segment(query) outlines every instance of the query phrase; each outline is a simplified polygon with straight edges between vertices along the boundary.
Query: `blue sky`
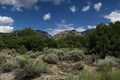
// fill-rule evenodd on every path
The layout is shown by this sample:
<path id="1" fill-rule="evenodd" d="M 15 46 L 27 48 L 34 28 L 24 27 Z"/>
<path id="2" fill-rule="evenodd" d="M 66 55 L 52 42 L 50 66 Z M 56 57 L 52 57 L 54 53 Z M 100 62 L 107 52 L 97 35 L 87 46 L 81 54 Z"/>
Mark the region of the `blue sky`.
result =
<path id="1" fill-rule="evenodd" d="M 30 27 L 36 30 L 43 30 L 48 32 L 53 35 L 57 34 L 59 32 L 67 30 L 72 30 L 74 29 L 78 31 L 83 31 L 89 29 L 95 28 L 97 24 L 101 23 L 102 22 L 107 24 L 107 23 L 111 22 L 120 21 L 120 0 L 0 0 L 0 32 L 6 33 L 10 32 L 14 30 L 18 30 L 22 29 L 26 27 Z"/>

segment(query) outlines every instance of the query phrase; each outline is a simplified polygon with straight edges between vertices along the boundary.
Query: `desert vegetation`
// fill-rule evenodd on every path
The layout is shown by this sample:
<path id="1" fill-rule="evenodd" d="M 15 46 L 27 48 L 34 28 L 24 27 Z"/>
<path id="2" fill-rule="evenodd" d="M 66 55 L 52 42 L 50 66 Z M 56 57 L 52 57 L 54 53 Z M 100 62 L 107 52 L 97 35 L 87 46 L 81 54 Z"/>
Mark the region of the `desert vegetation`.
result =
<path id="1" fill-rule="evenodd" d="M 88 34 L 78 35 L 76 36 L 71 34 L 71 35 L 59 39 L 49 38 L 43 38 L 39 33 L 34 30 L 30 28 L 26 28 L 22 30 L 11 32 L 13 33 L 2 34 L 1 32 L 0 37 L 0 79 L 3 80 L 3 75 L 9 73 L 13 74 L 14 75 L 10 78 L 6 79 L 7 80 L 119 80 L 120 78 L 120 22 L 116 22 L 114 23 L 110 23 L 107 25 L 102 23 L 98 25 L 96 29 L 89 30 Z"/>

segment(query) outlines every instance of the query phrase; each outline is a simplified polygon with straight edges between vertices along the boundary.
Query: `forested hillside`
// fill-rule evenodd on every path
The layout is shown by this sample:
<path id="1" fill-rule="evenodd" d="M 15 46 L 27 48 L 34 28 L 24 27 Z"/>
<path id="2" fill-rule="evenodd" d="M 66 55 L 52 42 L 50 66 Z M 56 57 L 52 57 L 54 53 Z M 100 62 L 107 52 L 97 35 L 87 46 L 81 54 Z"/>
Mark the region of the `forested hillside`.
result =
<path id="1" fill-rule="evenodd" d="M 38 51 L 44 50 L 42 49 L 46 47 L 51 48 L 77 48 L 84 49 L 86 50 L 88 54 L 95 54 L 100 55 L 101 58 L 103 58 L 107 55 L 111 55 L 116 57 L 120 57 L 120 53 L 119 55 L 120 49 L 120 22 L 116 22 L 114 23 L 110 23 L 106 25 L 107 24 L 102 23 L 97 25 L 96 29 L 90 30 L 85 33 L 84 31 L 83 35 L 81 32 L 81 35 L 75 35 L 79 33 L 77 31 L 76 34 L 74 30 L 74 34 L 69 32 L 68 33 L 69 35 L 65 32 L 66 36 L 66 37 L 61 37 L 58 39 L 57 40 L 53 38 L 45 38 L 40 35 L 38 31 L 36 31 L 30 28 L 26 28 L 22 30 L 15 31 L 11 33 L 3 34 L 1 32 L 0 37 L 0 49 L 8 48 L 12 49 L 13 48 L 19 51 L 19 49 L 24 48 L 29 51 L 29 50 Z M 63 36 L 64 32 L 61 35 L 59 32 L 59 36 L 55 35 L 57 36 L 54 37 L 65 36 L 64 34 Z"/>

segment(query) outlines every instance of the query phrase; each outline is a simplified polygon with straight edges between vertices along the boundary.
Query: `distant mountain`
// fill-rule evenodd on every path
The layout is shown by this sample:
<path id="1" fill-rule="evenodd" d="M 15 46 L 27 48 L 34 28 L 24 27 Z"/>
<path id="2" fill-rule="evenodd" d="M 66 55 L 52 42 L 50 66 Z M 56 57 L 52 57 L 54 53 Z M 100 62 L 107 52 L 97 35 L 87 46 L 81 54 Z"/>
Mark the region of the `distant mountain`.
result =
<path id="1" fill-rule="evenodd" d="M 47 32 L 46 31 L 36 30 L 43 38 L 51 38 L 52 36 Z"/>
<path id="2" fill-rule="evenodd" d="M 59 33 L 52 37 L 55 39 L 65 38 L 67 36 L 88 36 L 89 34 L 93 29 L 89 30 L 88 30 L 81 32 L 74 30 L 70 30 L 64 31 Z"/>
<path id="3" fill-rule="evenodd" d="M 59 33 L 52 37 L 55 39 L 58 39 L 63 38 L 67 36 L 74 36 L 75 35 L 76 36 L 81 35 L 81 32 L 79 32 L 75 30 L 67 30 L 69 31 L 64 31 Z"/>

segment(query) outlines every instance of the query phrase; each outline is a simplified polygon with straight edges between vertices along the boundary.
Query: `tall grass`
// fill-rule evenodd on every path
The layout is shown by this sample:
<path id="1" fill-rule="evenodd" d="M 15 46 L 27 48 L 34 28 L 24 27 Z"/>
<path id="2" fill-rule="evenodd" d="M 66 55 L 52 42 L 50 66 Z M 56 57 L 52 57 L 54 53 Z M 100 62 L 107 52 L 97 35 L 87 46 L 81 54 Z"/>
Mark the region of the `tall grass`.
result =
<path id="1" fill-rule="evenodd" d="M 112 71 L 110 67 L 104 67 L 102 71 L 101 70 L 99 77 L 100 75 L 100 80 L 120 80 L 120 70 L 114 71 Z"/>
<path id="2" fill-rule="evenodd" d="M 68 75 L 66 79 L 67 80 L 120 80 L 120 70 L 114 71 L 110 70 L 112 69 L 108 67 L 104 67 L 102 71 L 101 71 L 96 74 L 83 71 L 82 71 L 78 74 L 77 75 L 71 74 Z"/>

